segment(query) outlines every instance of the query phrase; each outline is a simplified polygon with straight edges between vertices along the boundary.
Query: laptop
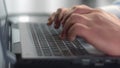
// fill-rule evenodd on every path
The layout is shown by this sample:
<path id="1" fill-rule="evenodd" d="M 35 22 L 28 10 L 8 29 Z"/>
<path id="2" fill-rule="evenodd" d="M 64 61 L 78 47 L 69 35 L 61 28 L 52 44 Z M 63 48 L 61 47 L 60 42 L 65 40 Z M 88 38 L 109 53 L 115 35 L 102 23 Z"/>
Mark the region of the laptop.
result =
<path id="1" fill-rule="evenodd" d="M 94 48 L 93 46 L 83 39 L 79 37 L 78 37 L 72 42 L 65 40 L 61 40 L 58 36 L 62 29 L 63 28 L 60 28 L 57 30 L 53 28 L 53 26 L 48 27 L 46 24 L 47 20 L 49 16 L 50 15 L 35 15 L 37 16 L 28 15 L 27 21 L 24 21 L 24 23 L 21 21 L 18 22 L 19 26 L 20 34 L 21 50 L 21 60 L 24 60 L 23 63 L 36 64 L 34 63 L 40 64 L 41 62 L 54 64 L 57 63 L 61 62 L 64 63 L 71 63 L 75 64 L 77 63 L 84 64 L 96 64 L 113 63 L 114 61 L 116 63 L 119 62 L 119 57 L 112 57 L 105 54 Z M 12 50 L 11 46 L 13 46 L 11 43 L 11 24 L 13 24 L 9 22 L 8 15 L 6 9 L 4 0 L 0 0 L 3 5 L 5 6 L 1 7 L 1 4 L 0 4 L 0 18 L 4 20 L 4 22 L 1 21 L 1 33 L 0 31 L 3 40 L 2 41 L 2 46 L 4 50 L 3 50 L 5 53 L 5 57 L 7 54 L 7 59 L 9 58 L 9 61 L 13 63 L 15 62 L 15 58 L 14 54 L 12 54 L 10 50 Z M 4 11 L 4 15 L 2 15 L 3 13 Z M 1 9 L 1 8 L 4 8 L 5 9 Z M 7 63 L 8 60 L 6 60 Z M 8 50 L 9 48 L 9 52 Z"/>
<path id="2" fill-rule="evenodd" d="M 103 63 L 109 62 L 107 63 L 112 62 L 113 59 L 116 59 L 120 57 L 112 57 L 105 54 L 101 52 L 92 46 L 91 44 L 87 43 L 87 41 L 80 37 L 78 37 L 72 42 L 65 40 L 61 40 L 59 37 L 59 35 L 62 29 L 62 27 L 56 30 L 57 29 L 54 29 L 53 25 L 51 26 L 46 26 L 47 20 L 49 16 L 45 15 L 41 16 L 43 15 L 35 17 L 30 16 L 28 17 L 29 21 L 23 22 L 25 23 L 19 22 L 20 36 L 22 52 L 22 58 L 28 60 L 32 60 L 35 64 L 36 58 L 38 62 L 39 61 L 43 60 L 46 61 L 46 60 L 51 61 L 55 60 L 53 61 L 59 62 L 59 60 L 64 61 L 69 61 L 73 63 L 76 62 L 83 63 L 90 63 L 95 64 L 100 61 L 101 62 L 105 62 Z M 39 21 L 32 21 L 32 19 L 35 19 Z M 38 18 L 38 19 L 35 18 L 39 17 Z"/>

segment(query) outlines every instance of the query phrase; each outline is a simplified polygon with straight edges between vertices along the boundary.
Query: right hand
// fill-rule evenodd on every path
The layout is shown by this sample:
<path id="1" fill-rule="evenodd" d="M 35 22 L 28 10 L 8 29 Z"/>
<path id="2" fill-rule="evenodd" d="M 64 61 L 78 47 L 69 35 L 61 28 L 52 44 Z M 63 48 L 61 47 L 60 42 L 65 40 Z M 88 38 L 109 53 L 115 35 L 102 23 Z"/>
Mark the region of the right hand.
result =
<path id="1" fill-rule="evenodd" d="M 59 28 L 59 27 L 62 23 L 63 29 L 63 33 L 60 34 L 65 34 L 67 35 L 62 35 L 62 36 L 67 38 L 71 41 L 73 41 L 74 40 L 76 36 L 80 36 L 82 37 L 96 48 L 101 51 L 107 54 L 114 56 L 120 56 L 120 22 L 119 18 L 114 15 L 101 10 L 95 9 L 90 8 L 85 6 L 79 6 L 75 7 L 71 9 L 60 9 L 49 18 L 48 26 L 49 25 L 54 24 L 55 28 Z M 68 30 L 67 27 L 70 27 Z M 72 26 L 69 24 L 73 24 Z"/>
<path id="2" fill-rule="evenodd" d="M 49 17 L 47 25 L 48 23 L 49 27 L 51 24 L 54 24 L 54 26 L 57 30 L 61 25 L 61 23 L 63 27 L 64 25 L 64 23 L 67 18 L 74 13 L 83 14 L 89 13 L 91 9 L 92 10 L 93 9 L 85 5 L 81 5 L 79 6 L 75 6 L 71 8 L 60 8 Z"/>

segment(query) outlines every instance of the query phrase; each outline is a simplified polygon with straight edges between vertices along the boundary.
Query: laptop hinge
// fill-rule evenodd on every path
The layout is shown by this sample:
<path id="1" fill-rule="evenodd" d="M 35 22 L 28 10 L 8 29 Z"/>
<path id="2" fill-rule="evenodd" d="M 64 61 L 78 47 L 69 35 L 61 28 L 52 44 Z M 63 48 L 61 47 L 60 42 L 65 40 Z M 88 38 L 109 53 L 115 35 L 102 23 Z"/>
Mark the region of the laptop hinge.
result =
<path id="1" fill-rule="evenodd" d="M 14 54 L 9 51 L 7 51 L 7 56 L 6 54 L 7 58 L 6 56 L 7 61 L 13 64 L 17 61 L 16 60 L 15 54 Z"/>

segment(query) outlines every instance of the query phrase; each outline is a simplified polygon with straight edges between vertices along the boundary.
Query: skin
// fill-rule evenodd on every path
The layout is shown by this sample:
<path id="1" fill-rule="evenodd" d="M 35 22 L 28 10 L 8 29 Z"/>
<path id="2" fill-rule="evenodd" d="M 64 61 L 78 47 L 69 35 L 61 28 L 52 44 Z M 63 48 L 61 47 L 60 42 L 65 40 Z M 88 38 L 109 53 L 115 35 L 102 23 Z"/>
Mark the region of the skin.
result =
<path id="1" fill-rule="evenodd" d="M 79 5 L 81 6 L 75 6 L 69 9 L 67 8 L 62 8 L 58 9 L 55 13 L 52 14 L 48 20 L 48 25 L 54 24 L 54 26 L 57 30 L 60 26 L 63 26 L 63 29 L 60 35 L 60 38 L 63 39 L 67 39 L 71 41 L 76 40 L 74 39 L 78 36 L 82 37 L 86 40 L 96 48 L 104 53 L 105 53 L 112 56 L 120 56 L 120 20 L 114 15 L 104 11 L 100 9 L 96 9 L 92 8 L 89 7 L 84 5 Z"/>

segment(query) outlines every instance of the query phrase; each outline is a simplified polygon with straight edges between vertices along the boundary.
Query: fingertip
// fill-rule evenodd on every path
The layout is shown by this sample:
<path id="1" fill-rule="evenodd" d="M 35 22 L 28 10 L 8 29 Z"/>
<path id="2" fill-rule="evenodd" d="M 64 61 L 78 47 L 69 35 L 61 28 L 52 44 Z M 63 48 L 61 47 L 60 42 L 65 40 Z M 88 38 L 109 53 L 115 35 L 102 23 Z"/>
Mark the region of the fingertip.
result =
<path id="1" fill-rule="evenodd" d="M 47 25 L 50 26 L 50 23 L 48 21 Z"/>
<path id="2" fill-rule="evenodd" d="M 68 37 L 67 39 L 72 42 L 73 41 L 75 40 L 75 37 Z"/>
<path id="3" fill-rule="evenodd" d="M 48 20 L 47 25 L 50 25 L 50 21 L 49 22 Z"/>
<path id="4" fill-rule="evenodd" d="M 47 24 L 49 27 L 51 25 L 53 21 L 48 21 Z"/>
<path id="5" fill-rule="evenodd" d="M 64 38 L 61 34 L 59 35 L 60 39 L 62 39 L 63 41 Z"/>
<path id="6" fill-rule="evenodd" d="M 53 21 L 51 18 L 48 18 L 48 20 L 47 25 L 51 25 Z"/>
<path id="7" fill-rule="evenodd" d="M 65 39 L 66 37 L 66 35 L 63 30 L 62 33 L 58 36 L 62 39 Z"/>

